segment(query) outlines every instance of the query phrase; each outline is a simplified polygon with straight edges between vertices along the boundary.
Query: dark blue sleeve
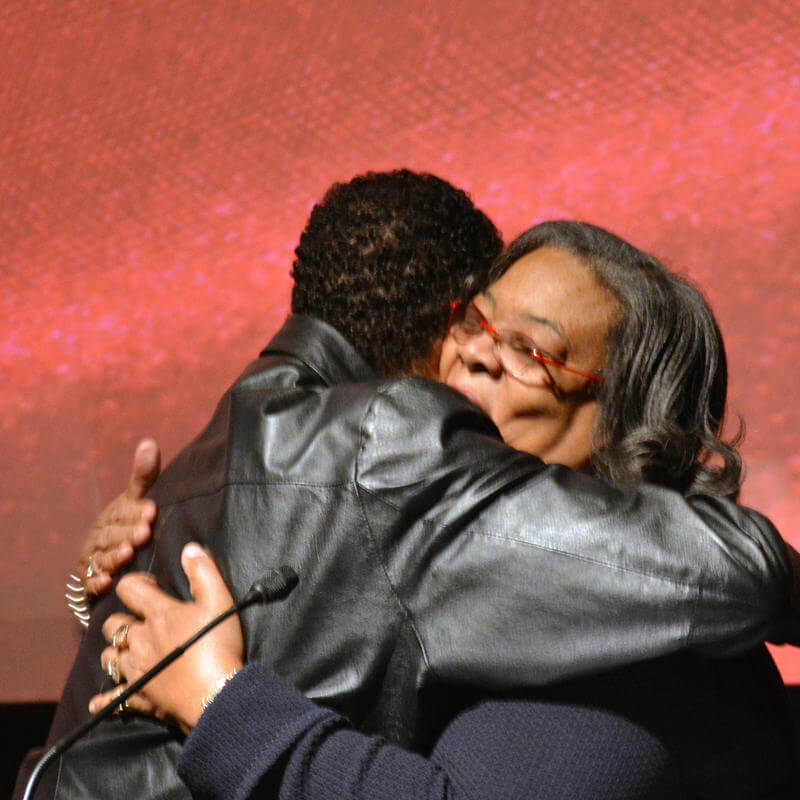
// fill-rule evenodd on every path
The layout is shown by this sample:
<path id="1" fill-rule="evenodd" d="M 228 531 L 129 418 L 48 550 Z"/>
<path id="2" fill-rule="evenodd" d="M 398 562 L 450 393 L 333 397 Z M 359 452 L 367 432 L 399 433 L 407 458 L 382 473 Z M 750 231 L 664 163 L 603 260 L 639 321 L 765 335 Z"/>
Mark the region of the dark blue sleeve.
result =
<path id="1" fill-rule="evenodd" d="M 466 709 L 447 726 L 429 759 L 353 730 L 344 718 L 310 701 L 267 668 L 256 664 L 247 666 L 217 697 L 186 741 L 178 770 L 196 798 L 276 798 L 283 800 L 429 800 L 452 798 L 525 798 L 529 800 L 598 800 L 667 797 L 658 789 L 668 760 L 660 743 L 639 728 L 596 709 L 574 708 L 533 700 L 491 698 Z"/>
<path id="2" fill-rule="evenodd" d="M 312 702 L 269 669 L 258 663 L 244 668 L 224 689 L 205 712 L 186 741 L 179 763 L 179 773 L 196 798 L 223 798 L 276 797 L 281 799 L 334 800 L 362 798 L 394 800 L 401 798 L 455 798 L 447 776 L 436 762 L 388 744 L 380 737 L 369 737 L 354 731 L 343 717 Z"/>

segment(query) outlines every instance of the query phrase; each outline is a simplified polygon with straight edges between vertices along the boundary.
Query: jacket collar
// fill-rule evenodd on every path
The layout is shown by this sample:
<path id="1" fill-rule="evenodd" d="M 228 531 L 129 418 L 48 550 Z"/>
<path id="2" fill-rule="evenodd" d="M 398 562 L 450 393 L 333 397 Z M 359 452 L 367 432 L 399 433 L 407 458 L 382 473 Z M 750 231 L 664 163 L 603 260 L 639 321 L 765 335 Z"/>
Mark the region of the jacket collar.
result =
<path id="1" fill-rule="evenodd" d="M 301 361 L 320 376 L 327 385 L 338 385 L 346 383 L 361 382 L 376 378 L 378 375 L 356 351 L 347 339 L 333 327 L 318 319 L 307 315 L 290 315 L 280 329 L 259 356 L 278 354 L 288 355 Z"/>

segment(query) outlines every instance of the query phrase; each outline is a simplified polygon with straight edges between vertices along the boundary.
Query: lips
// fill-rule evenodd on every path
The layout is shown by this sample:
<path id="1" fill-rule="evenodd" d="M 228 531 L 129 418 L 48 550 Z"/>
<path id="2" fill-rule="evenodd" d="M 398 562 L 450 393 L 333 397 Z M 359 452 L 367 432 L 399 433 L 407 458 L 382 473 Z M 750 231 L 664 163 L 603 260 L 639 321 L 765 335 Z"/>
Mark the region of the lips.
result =
<path id="1" fill-rule="evenodd" d="M 488 410 L 482 400 L 479 399 L 475 394 L 459 385 L 452 385 L 451 387 L 465 396 L 485 413 L 488 415 Z"/>

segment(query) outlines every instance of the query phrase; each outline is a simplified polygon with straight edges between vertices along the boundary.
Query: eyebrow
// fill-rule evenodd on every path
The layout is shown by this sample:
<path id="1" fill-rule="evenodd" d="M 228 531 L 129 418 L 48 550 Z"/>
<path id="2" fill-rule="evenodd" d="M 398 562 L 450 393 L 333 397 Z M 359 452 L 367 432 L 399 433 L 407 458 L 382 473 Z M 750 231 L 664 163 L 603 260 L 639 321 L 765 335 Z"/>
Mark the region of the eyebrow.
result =
<path id="1" fill-rule="evenodd" d="M 524 313 L 520 315 L 523 320 L 545 325 L 549 327 L 553 330 L 570 346 L 570 341 L 562 327 L 559 323 L 551 319 L 542 317 L 529 313 Z M 486 290 L 482 294 L 489 301 L 492 306 L 496 306 L 496 300 L 490 291 Z"/>

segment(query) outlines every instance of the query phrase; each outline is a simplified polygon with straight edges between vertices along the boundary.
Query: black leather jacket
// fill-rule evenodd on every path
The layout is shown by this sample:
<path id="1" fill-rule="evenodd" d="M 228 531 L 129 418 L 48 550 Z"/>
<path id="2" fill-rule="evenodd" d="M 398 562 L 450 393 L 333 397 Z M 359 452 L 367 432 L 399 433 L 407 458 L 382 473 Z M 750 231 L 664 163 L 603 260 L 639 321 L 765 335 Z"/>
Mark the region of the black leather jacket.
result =
<path id="1" fill-rule="evenodd" d="M 152 494 L 160 506 L 153 546 L 138 554 L 136 568 L 150 568 L 169 591 L 189 597 L 178 556 L 184 543 L 195 538 L 210 547 L 233 594 L 240 597 L 267 566 L 287 563 L 300 573 L 300 585 L 285 603 L 246 610 L 243 616 L 247 660 L 263 660 L 312 697 L 345 713 L 363 730 L 383 732 L 392 741 L 415 744 L 427 722 L 419 694 L 437 683 L 502 688 L 536 685 L 694 646 L 723 651 L 739 651 L 772 634 L 799 641 L 797 620 L 788 620 L 789 569 L 779 535 L 764 517 L 723 500 L 681 495 L 649 485 L 624 490 L 507 448 L 489 419 L 459 393 L 425 379 L 379 380 L 336 330 L 310 317 L 292 317 L 222 399 L 209 426 L 165 469 Z M 177 797 L 186 792 L 173 769 L 180 737 L 157 721 L 131 716 L 110 721 L 53 767 L 39 797 Z M 82 644 L 51 731 L 51 741 L 84 719 L 89 697 L 110 686 L 99 665 L 102 620 L 117 606 L 113 595 L 101 601 Z"/>

